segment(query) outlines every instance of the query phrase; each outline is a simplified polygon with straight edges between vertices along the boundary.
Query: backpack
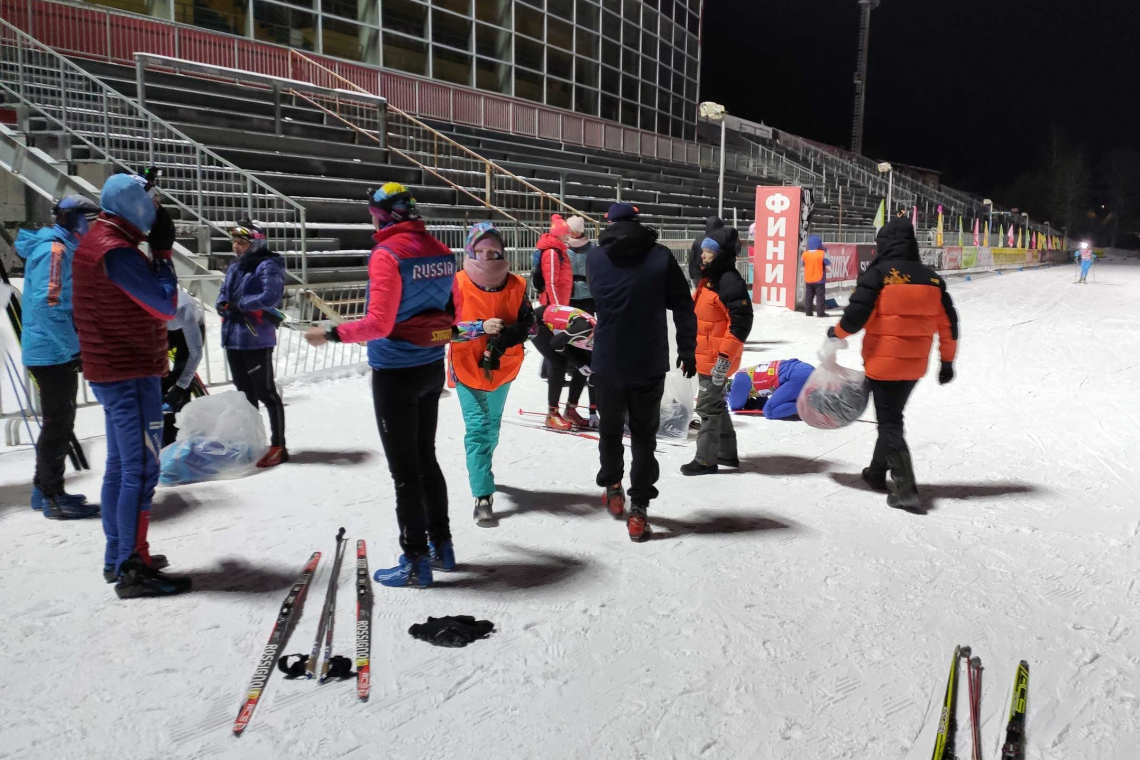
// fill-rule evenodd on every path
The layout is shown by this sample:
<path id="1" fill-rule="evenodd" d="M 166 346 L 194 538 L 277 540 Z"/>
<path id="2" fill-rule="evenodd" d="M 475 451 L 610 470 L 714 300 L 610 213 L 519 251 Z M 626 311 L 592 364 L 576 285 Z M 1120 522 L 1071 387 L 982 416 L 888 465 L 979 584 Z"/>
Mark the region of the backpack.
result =
<path id="1" fill-rule="evenodd" d="M 545 291 L 546 285 L 541 269 L 541 261 L 542 251 L 536 250 L 533 255 L 532 260 L 532 264 L 531 283 L 537 295 Z"/>

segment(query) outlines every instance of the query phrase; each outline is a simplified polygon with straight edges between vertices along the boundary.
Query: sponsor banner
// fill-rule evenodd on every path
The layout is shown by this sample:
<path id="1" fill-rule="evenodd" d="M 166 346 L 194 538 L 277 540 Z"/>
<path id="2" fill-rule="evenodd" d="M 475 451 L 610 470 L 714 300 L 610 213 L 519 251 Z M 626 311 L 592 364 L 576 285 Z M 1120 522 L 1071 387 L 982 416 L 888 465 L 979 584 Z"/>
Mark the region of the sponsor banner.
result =
<path id="1" fill-rule="evenodd" d="M 756 268 L 753 287 L 753 299 L 755 303 L 795 309 L 799 252 L 800 212 L 801 189 L 797 187 L 772 187 L 758 186 L 756 197 L 755 255 L 754 262 Z"/>
<path id="2" fill-rule="evenodd" d="M 923 263 L 927 266 L 938 271 L 941 267 L 943 250 L 940 248 L 924 248 L 920 247 L 920 257 Z"/>
<path id="3" fill-rule="evenodd" d="M 961 268 L 963 247 L 947 247 L 942 258 L 942 270 L 956 270 Z"/>
<path id="4" fill-rule="evenodd" d="M 827 268 L 826 277 L 831 282 L 857 279 L 859 273 L 858 262 L 858 246 L 852 244 L 824 243 L 827 250 L 826 257 L 831 263 Z"/>
<path id="5" fill-rule="evenodd" d="M 977 261 L 976 266 L 985 268 L 986 267 L 994 267 L 993 253 L 994 249 L 991 247 L 983 246 L 978 248 Z"/>
<path id="6" fill-rule="evenodd" d="M 965 247 L 962 249 L 960 269 L 971 269 L 977 267 L 978 255 L 979 247 Z"/>
<path id="7" fill-rule="evenodd" d="M 877 254 L 877 248 L 874 244 L 856 245 L 858 253 L 858 262 L 859 274 L 861 275 L 867 271 L 869 264 L 873 261 Z"/>
<path id="8" fill-rule="evenodd" d="M 992 263 L 996 266 L 1008 266 L 1024 264 L 1026 261 L 1026 253 L 1024 249 L 1014 248 L 996 248 L 992 250 Z"/>

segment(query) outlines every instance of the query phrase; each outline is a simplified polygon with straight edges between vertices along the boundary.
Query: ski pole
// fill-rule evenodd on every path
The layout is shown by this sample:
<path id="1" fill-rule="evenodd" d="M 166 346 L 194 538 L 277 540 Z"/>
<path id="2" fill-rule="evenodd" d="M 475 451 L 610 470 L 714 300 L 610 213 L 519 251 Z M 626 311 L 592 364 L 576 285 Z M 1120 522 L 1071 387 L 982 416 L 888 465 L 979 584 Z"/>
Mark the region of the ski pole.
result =
<path id="1" fill-rule="evenodd" d="M 329 674 L 334 627 L 337 590 L 337 582 L 346 543 L 344 536 L 345 530 L 343 526 L 339 531 L 337 537 L 336 557 L 333 570 L 334 576 L 331 582 L 331 599 L 328 604 L 328 618 L 325 641 L 324 658 L 319 683 L 324 684 L 329 678 Z"/>

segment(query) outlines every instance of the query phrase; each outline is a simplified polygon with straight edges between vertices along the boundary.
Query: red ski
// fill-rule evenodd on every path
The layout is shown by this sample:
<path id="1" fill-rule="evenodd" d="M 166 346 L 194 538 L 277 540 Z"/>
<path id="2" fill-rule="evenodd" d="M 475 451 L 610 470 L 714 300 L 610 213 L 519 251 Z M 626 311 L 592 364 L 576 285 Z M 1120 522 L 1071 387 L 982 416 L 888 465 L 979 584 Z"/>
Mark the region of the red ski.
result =
<path id="1" fill-rule="evenodd" d="M 370 689 L 370 649 L 372 609 L 373 605 L 372 584 L 369 575 L 365 540 L 358 540 L 357 549 L 356 583 L 357 597 L 356 649 L 357 689 L 358 697 L 363 701 L 369 699 Z"/>

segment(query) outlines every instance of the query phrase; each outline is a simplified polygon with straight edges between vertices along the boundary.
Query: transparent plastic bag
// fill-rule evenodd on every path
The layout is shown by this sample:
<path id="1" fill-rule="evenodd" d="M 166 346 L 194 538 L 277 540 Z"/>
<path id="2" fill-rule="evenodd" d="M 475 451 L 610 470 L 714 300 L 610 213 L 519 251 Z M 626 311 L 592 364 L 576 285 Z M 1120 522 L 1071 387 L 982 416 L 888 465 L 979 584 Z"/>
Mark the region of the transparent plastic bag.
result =
<path id="1" fill-rule="evenodd" d="M 176 419 L 179 430 L 177 440 L 162 450 L 160 485 L 170 485 L 241 477 L 254 470 L 257 460 L 268 450 L 263 421 L 259 413 L 240 392 L 233 391 L 200 397 L 193 400 L 178 413 Z"/>
<path id="2" fill-rule="evenodd" d="M 664 391 L 661 403 L 659 436 L 668 438 L 685 440 L 689 435 L 689 425 L 695 414 L 695 401 L 697 389 L 695 378 L 685 378 L 681 369 L 672 369 L 665 377 Z M 674 365 L 678 356 L 673 326 L 671 320 L 667 330 L 669 343 L 669 362 Z"/>
<path id="3" fill-rule="evenodd" d="M 866 409 L 869 398 L 869 388 L 863 372 L 842 367 L 836 362 L 836 352 L 847 345 L 845 340 L 827 339 L 818 354 L 821 363 L 812 373 L 804 385 L 797 399 L 797 412 L 801 419 L 811 427 L 822 429 L 833 429 L 847 426 L 859 418 Z"/>

